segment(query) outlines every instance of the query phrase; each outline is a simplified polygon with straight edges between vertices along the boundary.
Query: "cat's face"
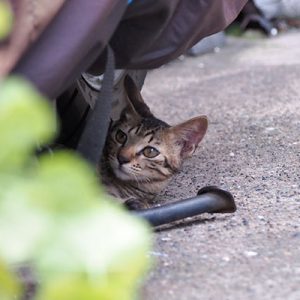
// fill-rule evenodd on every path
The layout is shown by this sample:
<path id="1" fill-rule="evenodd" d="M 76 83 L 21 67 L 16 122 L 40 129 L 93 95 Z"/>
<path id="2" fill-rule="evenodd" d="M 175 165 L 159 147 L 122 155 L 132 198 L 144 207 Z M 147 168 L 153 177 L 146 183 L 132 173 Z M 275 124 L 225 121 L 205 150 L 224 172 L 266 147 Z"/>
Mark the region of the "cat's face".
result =
<path id="1" fill-rule="evenodd" d="M 203 137 L 207 128 L 207 121 L 206 117 L 198 117 L 173 127 L 158 119 L 153 116 L 148 107 L 143 101 L 139 92 L 131 79 L 128 76 L 125 80 L 125 86 L 130 102 L 126 109 L 122 112 L 120 119 L 112 124 L 107 139 L 105 149 L 105 158 L 116 177 L 124 181 L 151 182 L 158 182 L 167 180 L 179 169 L 184 159 L 192 154 Z"/>
<path id="2" fill-rule="evenodd" d="M 170 149 L 168 149 L 168 141 L 166 135 L 166 131 L 167 125 L 158 120 L 144 119 L 138 118 L 128 115 L 123 114 L 122 118 L 112 126 L 107 143 L 109 152 L 107 156 L 108 161 L 114 173 L 119 179 L 127 181 L 130 180 L 146 182 L 155 180 L 160 181 L 168 178 L 175 172 L 169 166 Z"/>

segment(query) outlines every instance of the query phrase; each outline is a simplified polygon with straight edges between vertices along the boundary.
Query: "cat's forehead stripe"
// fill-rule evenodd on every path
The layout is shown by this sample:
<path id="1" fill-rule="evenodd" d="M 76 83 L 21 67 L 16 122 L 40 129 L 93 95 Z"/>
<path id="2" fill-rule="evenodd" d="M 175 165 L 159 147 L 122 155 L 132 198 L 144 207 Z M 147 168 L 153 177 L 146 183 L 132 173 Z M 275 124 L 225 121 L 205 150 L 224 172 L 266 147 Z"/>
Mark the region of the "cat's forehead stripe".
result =
<path id="1" fill-rule="evenodd" d="M 139 134 L 138 133 L 142 126 L 142 124 L 140 124 L 137 128 L 135 132 L 135 134 Z"/>
<path id="2" fill-rule="evenodd" d="M 128 131 L 129 134 L 134 128 L 135 130 L 136 126 L 131 127 Z"/>
<path id="3" fill-rule="evenodd" d="M 154 133 L 150 138 L 148 142 L 149 143 L 151 143 L 152 142 L 154 138 Z"/>
<path id="4" fill-rule="evenodd" d="M 155 131 L 153 130 L 150 131 L 145 133 L 144 138 L 148 137 L 150 134 L 150 137 L 148 141 L 148 143 L 151 143 L 154 138 L 155 134 Z"/>
<path id="5" fill-rule="evenodd" d="M 145 139 L 148 135 L 152 135 L 152 137 L 155 133 L 155 131 L 154 130 L 151 130 L 147 132 L 144 134 Z"/>

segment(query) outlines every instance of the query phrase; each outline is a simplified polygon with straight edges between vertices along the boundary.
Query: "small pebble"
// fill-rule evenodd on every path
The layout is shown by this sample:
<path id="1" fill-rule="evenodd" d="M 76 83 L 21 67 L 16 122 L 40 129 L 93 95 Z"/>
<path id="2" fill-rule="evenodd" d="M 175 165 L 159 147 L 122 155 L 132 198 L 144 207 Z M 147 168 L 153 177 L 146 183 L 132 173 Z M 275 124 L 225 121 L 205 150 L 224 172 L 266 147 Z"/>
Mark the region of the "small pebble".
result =
<path id="1" fill-rule="evenodd" d="M 227 256 L 223 256 L 225 257 L 222 257 L 222 260 L 226 262 L 229 262 L 230 260 L 231 259 Z"/>
<path id="2" fill-rule="evenodd" d="M 265 128 L 265 131 L 274 131 L 276 129 L 273 127 L 269 127 Z"/>
<path id="3" fill-rule="evenodd" d="M 149 254 L 153 256 L 168 257 L 168 255 L 164 253 L 157 252 L 153 251 L 150 251 Z"/>
<path id="4" fill-rule="evenodd" d="M 258 253 L 254 251 L 246 251 L 245 250 L 244 255 L 248 257 L 253 257 L 258 255 Z"/>

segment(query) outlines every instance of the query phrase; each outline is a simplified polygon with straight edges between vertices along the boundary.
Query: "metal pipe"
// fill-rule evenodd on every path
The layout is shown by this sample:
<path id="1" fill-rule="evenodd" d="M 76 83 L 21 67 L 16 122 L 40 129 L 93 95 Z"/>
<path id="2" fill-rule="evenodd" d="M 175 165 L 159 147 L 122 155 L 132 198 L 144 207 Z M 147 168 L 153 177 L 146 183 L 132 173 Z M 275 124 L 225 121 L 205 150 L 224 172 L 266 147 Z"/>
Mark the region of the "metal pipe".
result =
<path id="1" fill-rule="evenodd" d="M 209 186 L 199 190 L 197 196 L 181 200 L 157 207 L 142 210 L 134 211 L 133 213 L 138 216 L 143 218 L 149 222 L 153 226 L 158 226 L 180 220 L 188 217 L 192 217 L 204 213 L 231 213 L 236 211 L 236 206 L 232 194 L 229 192 L 213 186 Z"/>

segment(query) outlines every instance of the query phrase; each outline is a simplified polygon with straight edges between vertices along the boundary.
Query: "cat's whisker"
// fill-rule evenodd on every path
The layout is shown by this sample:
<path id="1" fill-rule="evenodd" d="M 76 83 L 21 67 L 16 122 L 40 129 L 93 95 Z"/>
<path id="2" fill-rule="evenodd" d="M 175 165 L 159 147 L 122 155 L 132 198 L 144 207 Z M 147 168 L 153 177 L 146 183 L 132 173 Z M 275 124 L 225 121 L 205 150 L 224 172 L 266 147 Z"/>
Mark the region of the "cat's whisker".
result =
<path id="1" fill-rule="evenodd" d="M 144 183 L 146 181 L 147 182 L 151 182 L 151 180 L 148 176 L 144 176 L 143 179 Z"/>
<path id="2" fill-rule="evenodd" d="M 132 174 L 134 177 L 137 184 L 137 187 L 140 188 L 139 180 L 138 179 L 137 174 L 136 176 L 133 172 Z"/>
<path id="3" fill-rule="evenodd" d="M 148 177 L 144 175 L 142 179 L 139 179 L 138 175 L 139 177 L 140 175 L 140 171 L 138 174 L 134 172 L 134 170 L 132 170 L 133 172 L 132 171 L 132 175 L 133 175 L 138 186 L 139 189 L 141 186 L 141 184 L 150 183 L 151 181 L 152 180 Z"/>
<path id="4" fill-rule="evenodd" d="M 138 88 L 129 76 L 124 82 L 124 87 L 127 94 L 127 99 L 131 104 L 126 106 L 120 114 L 120 119 L 111 122 L 108 133 L 104 149 L 104 154 L 99 167 L 102 178 L 110 193 L 116 197 L 122 199 L 134 198 L 143 199 L 151 199 L 163 189 L 172 175 L 176 173 L 185 159 L 192 155 L 197 146 L 202 139 L 207 129 L 207 120 L 205 116 L 200 116 L 174 126 L 170 126 L 166 123 L 156 118 L 151 112 L 148 106 L 143 101 Z M 124 161 L 123 165 L 119 163 L 122 156 Z"/>
<path id="5" fill-rule="evenodd" d="M 150 183 L 151 181 L 151 179 L 147 176 L 144 175 L 142 180 L 139 181 L 144 183 L 147 182 L 145 183 Z"/>

